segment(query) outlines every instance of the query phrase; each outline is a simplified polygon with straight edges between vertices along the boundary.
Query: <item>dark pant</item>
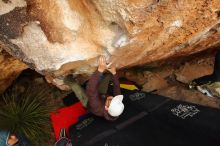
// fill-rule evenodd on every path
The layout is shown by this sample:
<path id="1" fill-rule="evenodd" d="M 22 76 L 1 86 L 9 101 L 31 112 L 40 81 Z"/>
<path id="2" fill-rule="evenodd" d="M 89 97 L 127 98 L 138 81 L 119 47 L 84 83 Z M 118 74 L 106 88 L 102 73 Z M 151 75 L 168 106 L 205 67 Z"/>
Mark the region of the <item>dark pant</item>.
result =
<path id="1" fill-rule="evenodd" d="M 81 85 L 74 81 L 70 81 L 72 82 L 68 84 L 77 97 L 84 107 L 87 107 L 88 101 L 88 99 L 86 95 L 86 93 L 84 87 L 83 89 Z M 99 85 L 98 90 L 100 94 L 106 94 L 108 90 L 108 86 L 111 78 L 111 76 L 112 75 L 108 74 L 104 76 L 99 80 L 101 80 Z"/>

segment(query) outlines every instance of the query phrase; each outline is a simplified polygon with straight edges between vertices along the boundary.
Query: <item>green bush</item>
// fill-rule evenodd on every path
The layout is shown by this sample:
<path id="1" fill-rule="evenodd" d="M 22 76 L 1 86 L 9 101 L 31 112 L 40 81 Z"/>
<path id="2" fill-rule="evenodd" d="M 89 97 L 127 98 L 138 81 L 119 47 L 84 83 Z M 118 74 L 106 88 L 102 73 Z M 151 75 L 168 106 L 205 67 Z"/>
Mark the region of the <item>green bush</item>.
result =
<path id="1" fill-rule="evenodd" d="M 49 96 L 50 92 L 47 88 L 38 88 L 40 87 L 33 88 L 31 87 L 21 93 L 20 94 L 16 88 L 14 88 L 10 91 L 6 93 L 2 96 L 3 101 L 0 108 L 0 129 L 8 130 L 15 133 L 20 134 L 24 134 L 33 144 L 37 146 L 42 146 L 46 144 L 44 143 L 49 141 L 52 133 L 49 114 L 53 109 L 54 111 L 54 106 L 50 100 Z"/>

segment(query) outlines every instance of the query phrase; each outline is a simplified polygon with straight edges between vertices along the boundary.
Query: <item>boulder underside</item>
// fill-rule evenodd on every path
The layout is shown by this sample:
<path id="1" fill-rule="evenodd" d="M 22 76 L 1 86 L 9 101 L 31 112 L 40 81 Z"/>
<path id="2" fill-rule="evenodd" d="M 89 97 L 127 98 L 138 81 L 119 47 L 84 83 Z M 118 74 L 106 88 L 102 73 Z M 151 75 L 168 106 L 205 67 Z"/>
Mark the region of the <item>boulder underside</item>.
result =
<path id="1" fill-rule="evenodd" d="M 0 3 L 0 47 L 16 58 L 25 63 L 31 68 L 45 76 L 48 82 L 52 83 L 62 89 L 67 89 L 63 84 L 63 77 L 69 74 L 78 75 L 91 75 L 95 70 L 97 66 L 97 58 L 101 55 L 105 55 L 107 59 L 118 63 L 116 68 L 121 69 L 150 64 L 161 60 L 165 61 L 174 57 L 187 56 L 211 48 L 220 46 L 220 0 L 177 0 L 98 0 L 33 0 L 2 0 Z M 184 67 L 179 73 L 179 80 L 185 81 L 181 74 L 188 74 Z"/>

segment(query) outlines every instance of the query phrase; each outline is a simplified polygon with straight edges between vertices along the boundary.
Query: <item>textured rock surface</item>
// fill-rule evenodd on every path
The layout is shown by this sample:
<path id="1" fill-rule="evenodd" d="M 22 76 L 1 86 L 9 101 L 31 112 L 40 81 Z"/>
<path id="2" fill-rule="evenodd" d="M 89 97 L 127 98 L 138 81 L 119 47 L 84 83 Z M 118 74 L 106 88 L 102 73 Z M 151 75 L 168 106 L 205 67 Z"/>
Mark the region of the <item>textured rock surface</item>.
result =
<path id="1" fill-rule="evenodd" d="M 138 85 L 143 87 L 143 90 L 149 92 L 166 88 L 170 86 L 170 80 L 171 82 L 174 80 L 183 84 L 187 84 L 193 80 L 199 78 L 203 76 L 209 75 L 213 73 L 214 69 L 215 51 L 210 50 L 210 51 L 201 52 L 200 54 L 192 55 L 188 56 L 186 60 L 185 56 L 178 59 L 173 59 L 176 61 L 169 61 L 164 64 L 162 64 L 158 67 L 150 68 L 149 67 L 144 69 L 141 67 L 142 70 L 138 72 L 136 70 L 138 69 L 131 69 L 127 71 L 126 71 L 124 76 L 129 80 L 133 81 Z"/>
<path id="2" fill-rule="evenodd" d="M 0 0 L 0 44 L 5 46 L 4 49 L 8 52 L 26 63 L 32 68 L 45 75 L 48 81 L 52 82 L 61 88 L 63 75 L 64 76 L 70 73 L 79 74 L 88 74 L 92 73 L 97 65 L 97 56 L 104 53 L 107 57 L 109 53 L 113 54 L 112 59 L 118 62 L 118 68 L 122 68 L 151 63 L 159 60 L 166 59 L 175 56 L 186 56 L 220 44 L 220 0 L 159 0 L 94 0 L 30 0 Z"/>
<path id="3" fill-rule="evenodd" d="M 4 92 L 18 76 L 24 69 L 28 68 L 29 67 L 25 64 L 16 59 L 7 53 L 3 52 L 1 52 L 0 55 L 0 73 L 1 71 L 0 78 L 0 94 Z"/>
<path id="4" fill-rule="evenodd" d="M 198 59 L 193 59 L 192 61 L 188 62 L 187 62 L 181 67 L 177 70 L 175 71 L 176 79 L 181 82 L 186 83 L 188 83 L 195 79 L 199 78 L 203 76 L 212 74 L 214 70 L 214 57 L 212 56 L 206 56 L 206 58 Z"/>
<path id="5" fill-rule="evenodd" d="M 218 98 L 209 97 L 204 95 L 198 91 L 194 90 L 190 90 L 184 87 L 180 86 L 170 86 L 170 87 L 159 90 L 156 92 L 154 93 L 164 96 L 169 97 L 175 100 L 177 100 L 189 102 L 196 104 L 201 104 L 199 105 L 207 106 L 220 109 L 220 99 Z"/>

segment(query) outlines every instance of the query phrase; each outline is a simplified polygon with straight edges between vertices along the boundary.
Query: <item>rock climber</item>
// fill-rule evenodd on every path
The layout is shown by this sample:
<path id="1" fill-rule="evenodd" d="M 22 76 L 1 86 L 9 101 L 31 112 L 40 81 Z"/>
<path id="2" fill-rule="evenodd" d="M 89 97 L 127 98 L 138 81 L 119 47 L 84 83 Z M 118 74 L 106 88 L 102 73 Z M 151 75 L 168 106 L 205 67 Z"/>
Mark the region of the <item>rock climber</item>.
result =
<path id="1" fill-rule="evenodd" d="M 83 106 L 87 108 L 89 112 L 90 112 L 97 116 L 103 117 L 107 120 L 108 120 L 112 121 L 117 119 L 122 113 L 124 109 L 124 104 L 122 103 L 123 99 L 123 95 L 121 95 L 120 86 L 118 76 L 116 70 L 116 64 L 111 62 L 107 63 L 106 58 L 102 55 L 99 59 L 99 65 L 97 71 L 92 75 L 87 84 L 86 91 L 77 83 L 76 82 L 72 77 L 68 76 L 64 79 L 64 82 L 71 87 L 71 88 L 76 95 L 77 97 L 83 105 Z M 113 88 L 113 96 L 109 95 L 108 92 L 109 83 L 112 78 Z M 110 74 L 104 74 L 107 70 Z"/>

